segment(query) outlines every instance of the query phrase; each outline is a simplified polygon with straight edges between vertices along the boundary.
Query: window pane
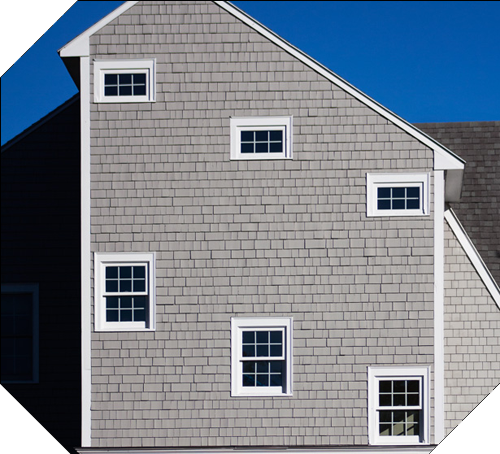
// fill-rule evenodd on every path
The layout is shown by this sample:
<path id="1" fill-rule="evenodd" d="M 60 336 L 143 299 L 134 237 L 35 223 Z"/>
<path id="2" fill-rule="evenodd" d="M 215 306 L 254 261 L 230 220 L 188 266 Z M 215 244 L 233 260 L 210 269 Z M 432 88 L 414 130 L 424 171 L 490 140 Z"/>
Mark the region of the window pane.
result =
<path id="1" fill-rule="evenodd" d="M 131 85 L 132 83 L 132 74 L 120 74 L 119 77 L 119 84 L 122 85 Z"/>
<path id="2" fill-rule="evenodd" d="M 242 143 L 241 146 L 241 153 L 254 153 L 254 144 L 252 143 Z"/>
<path id="3" fill-rule="evenodd" d="M 109 309 L 116 308 L 116 310 L 119 306 L 119 298 L 117 297 L 107 297 L 106 300 L 106 307 Z"/>
<path id="4" fill-rule="evenodd" d="M 400 200 L 401 199 L 395 199 L 394 201 L 393 199 L 392 208 L 394 210 L 403 210 L 406 208 L 405 205 L 405 201 L 404 199 Z"/>
<path id="5" fill-rule="evenodd" d="M 282 153 L 283 149 L 282 144 L 281 142 L 277 143 L 273 143 L 275 142 L 271 143 L 270 142 L 269 151 L 269 152 L 274 153 Z"/>
<path id="6" fill-rule="evenodd" d="M 269 131 L 256 131 L 255 133 L 256 139 L 254 139 L 258 142 L 265 142 L 267 143 L 269 139 Z"/>
<path id="7" fill-rule="evenodd" d="M 380 198 L 387 198 L 387 199 L 391 197 L 391 188 L 378 188 L 377 193 L 377 197 Z"/>
<path id="8" fill-rule="evenodd" d="M 132 267 L 130 266 L 122 266 L 121 268 L 120 266 L 119 273 L 120 279 L 130 279 L 132 276 Z"/>
<path id="9" fill-rule="evenodd" d="M 404 199 L 405 198 L 406 188 L 395 187 L 397 188 L 392 188 L 392 197 L 397 199 L 402 198 Z"/>
<path id="10" fill-rule="evenodd" d="M 377 207 L 377 209 L 382 210 L 387 210 L 391 209 L 391 201 L 389 200 L 378 200 Z"/>
<path id="11" fill-rule="evenodd" d="M 242 353 L 243 357 L 254 357 L 255 355 L 255 346 L 253 345 L 244 344 L 242 347 Z"/>
<path id="12" fill-rule="evenodd" d="M 252 345 L 255 341 L 255 332 L 251 331 L 244 331 L 242 334 L 242 339 L 243 343 L 252 343 Z"/>
<path id="13" fill-rule="evenodd" d="M 108 86 L 110 87 L 105 87 L 104 91 L 104 95 L 107 96 L 118 96 L 118 87 L 116 86 Z"/>
<path id="14" fill-rule="evenodd" d="M 262 344 L 263 343 L 267 344 L 269 340 L 269 332 L 267 331 L 257 331 L 256 334 L 256 341 L 258 344 Z"/>
<path id="15" fill-rule="evenodd" d="M 256 142 L 255 147 L 255 152 L 258 153 L 268 153 L 269 149 L 268 142 Z"/>
<path id="16" fill-rule="evenodd" d="M 118 267 L 114 266 L 107 266 L 106 269 L 106 279 L 117 279 L 118 277 Z"/>
<path id="17" fill-rule="evenodd" d="M 407 197 L 410 198 L 419 198 L 420 196 L 420 188 L 418 187 L 408 187 L 407 190 Z"/>
<path id="18" fill-rule="evenodd" d="M 253 142 L 254 140 L 254 132 L 252 131 L 241 131 L 241 142 Z"/>
<path id="19" fill-rule="evenodd" d="M 120 85 L 119 88 L 119 92 L 120 96 L 132 96 L 132 86 L 128 85 Z"/>
<path id="20" fill-rule="evenodd" d="M 267 345 L 257 345 L 257 357 L 268 357 L 269 355 L 269 346 Z"/>
<path id="21" fill-rule="evenodd" d="M 420 207 L 420 203 L 418 199 L 410 199 L 408 200 L 407 201 L 407 209 L 419 209 Z"/>
<path id="22" fill-rule="evenodd" d="M 408 394 L 407 397 L 407 405 L 410 406 L 417 406 L 420 404 L 419 399 L 419 395 L 418 393 L 416 394 Z"/>
<path id="23" fill-rule="evenodd" d="M 270 356 L 273 357 L 281 357 L 282 355 L 282 346 L 280 345 L 271 345 L 270 348 Z"/>
<path id="24" fill-rule="evenodd" d="M 120 302 L 120 307 L 121 309 L 126 308 L 132 308 L 132 297 L 121 297 L 119 298 Z"/>
<path id="25" fill-rule="evenodd" d="M 380 394 L 379 397 L 379 405 L 382 406 L 392 406 L 392 395 L 390 394 Z"/>
<path id="26" fill-rule="evenodd" d="M 133 90 L 134 97 L 135 96 L 145 96 L 146 94 L 146 86 L 144 85 L 134 85 Z"/>
<path id="27" fill-rule="evenodd" d="M 118 77 L 117 74 L 105 74 L 104 78 L 105 82 L 105 86 L 108 85 L 117 85 L 118 81 Z"/>
<path id="28" fill-rule="evenodd" d="M 109 322 L 118 322 L 119 320 L 119 311 L 114 309 L 107 309 L 106 312 L 106 321 Z"/>
<path id="29" fill-rule="evenodd" d="M 379 392 L 390 393 L 392 392 L 392 381 L 380 381 L 379 384 Z"/>
<path id="30" fill-rule="evenodd" d="M 120 322 L 128 322 L 132 321 L 132 310 L 130 309 L 120 310 Z"/>
<path id="31" fill-rule="evenodd" d="M 283 139 L 283 131 L 279 130 L 275 131 L 270 131 L 270 140 L 274 142 L 279 142 L 281 143 Z"/>

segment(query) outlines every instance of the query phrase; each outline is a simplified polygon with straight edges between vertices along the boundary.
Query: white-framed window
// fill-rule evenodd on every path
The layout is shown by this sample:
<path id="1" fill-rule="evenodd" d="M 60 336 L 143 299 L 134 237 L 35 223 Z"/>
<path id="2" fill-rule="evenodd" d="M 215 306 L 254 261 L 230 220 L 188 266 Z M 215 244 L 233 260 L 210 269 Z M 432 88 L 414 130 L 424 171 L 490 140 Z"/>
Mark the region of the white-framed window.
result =
<path id="1" fill-rule="evenodd" d="M 231 321 L 231 396 L 292 396 L 292 318 L 239 318 L 233 317 Z"/>
<path id="2" fill-rule="evenodd" d="M 368 367 L 368 387 L 369 409 L 368 415 L 370 444 L 376 445 L 429 444 L 429 424 L 430 420 L 429 409 L 429 367 L 405 366 L 403 367 Z"/>
<path id="3" fill-rule="evenodd" d="M 292 117 L 250 117 L 246 118 L 230 118 L 231 160 L 255 160 L 278 159 L 292 159 Z"/>
<path id="4" fill-rule="evenodd" d="M 155 253 L 95 253 L 95 331 L 146 331 L 155 329 L 155 301 L 156 297 L 155 282 Z"/>
<path id="5" fill-rule="evenodd" d="M 367 173 L 367 216 L 418 216 L 429 215 L 429 191 L 429 173 L 379 174 Z"/>
<path id="6" fill-rule="evenodd" d="M 144 59 L 140 60 L 98 60 L 94 61 L 94 99 L 96 103 L 115 103 L 138 102 L 154 102 L 156 98 L 155 79 L 156 63 L 155 59 Z"/>
<path id="7" fill-rule="evenodd" d="M 1 383 L 38 383 L 39 379 L 39 291 L 38 284 L 1 284 Z"/>

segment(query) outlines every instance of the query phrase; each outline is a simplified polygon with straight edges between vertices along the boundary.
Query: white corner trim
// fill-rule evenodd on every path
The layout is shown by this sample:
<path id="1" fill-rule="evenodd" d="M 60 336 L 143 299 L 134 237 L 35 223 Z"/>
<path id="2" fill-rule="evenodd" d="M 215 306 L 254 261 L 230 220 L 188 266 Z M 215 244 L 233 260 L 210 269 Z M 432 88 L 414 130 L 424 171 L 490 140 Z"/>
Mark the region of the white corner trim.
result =
<path id="1" fill-rule="evenodd" d="M 434 172 L 434 426 L 435 430 L 434 437 L 434 441 L 437 445 L 445 438 L 445 418 L 444 395 L 445 388 L 444 365 L 444 221 L 445 189 L 444 170 L 438 170 Z"/>
<path id="2" fill-rule="evenodd" d="M 83 447 L 91 447 L 91 334 L 92 330 L 91 321 L 91 213 L 91 201 L 90 180 L 91 176 L 90 149 L 90 57 L 81 57 L 80 74 L 81 85 L 80 96 L 81 102 L 80 106 L 81 118 L 81 234 L 81 325 L 82 329 L 81 340 L 81 352 L 82 370 L 81 401 L 82 405 L 81 412 L 81 442 Z"/>
<path id="3" fill-rule="evenodd" d="M 376 112 L 402 129 L 416 139 L 433 150 L 435 154 L 435 162 L 438 155 L 437 162 L 446 169 L 464 169 L 465 161 L 444 146 L 368 96 L 333 72 L 294 46 L 289 43 L 266 27 L 230 3 L 225 1 L 215 1 L 213 2 L 240 20 L 260 34 L 284 50 L 327 79 Z"/>
<path id="4" fill-rule="evenodd" d="M 128 1 L 121 5 L 116 9 L 69 42 L 60 49 L 58 51 L 60 57 L 76 57 L 89 56 L 90 52 L 89 37 L 105 26 L 120 15 L 135 5 L 139 1 Z"/>
<path id="5" fill-rule="evenodd" d="M 500 309 L 500 289 L 480 255 L 453 210 L 450 207 L 444 214 L 445 219 L 473 265 L 499 309 Z"/>

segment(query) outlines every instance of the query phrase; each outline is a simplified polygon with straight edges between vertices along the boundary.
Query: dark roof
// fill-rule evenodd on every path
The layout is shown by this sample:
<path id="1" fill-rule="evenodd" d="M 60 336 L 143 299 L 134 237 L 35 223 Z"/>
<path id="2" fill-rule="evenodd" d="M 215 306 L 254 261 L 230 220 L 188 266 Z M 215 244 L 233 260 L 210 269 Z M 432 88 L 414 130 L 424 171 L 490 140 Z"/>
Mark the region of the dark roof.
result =
<path id="1" fill-rule="evenodd" d="M 429 123 L 416 124 L 417 127 L 466 160 L 462 198 L 460 202 L 450 204 L 496 281 L 500 284 L 500 121 L 485 122 Z"/>

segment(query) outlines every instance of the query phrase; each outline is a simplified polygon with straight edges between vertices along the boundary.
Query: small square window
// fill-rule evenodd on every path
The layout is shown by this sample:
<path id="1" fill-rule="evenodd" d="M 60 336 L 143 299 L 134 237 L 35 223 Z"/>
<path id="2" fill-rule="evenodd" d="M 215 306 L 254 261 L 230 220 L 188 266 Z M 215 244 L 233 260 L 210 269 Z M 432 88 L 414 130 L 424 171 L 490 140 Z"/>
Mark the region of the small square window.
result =
<path id="1" fill-rule="evenodd" d="M 291 395 L 292 377 L 292 356 L 291 340 L 292 320 L 288 318 L 232 318 L 232 396 L 241 396 Z"/>
<path id="2" fill-rule="evenodd" d="M 429 214 L 429 174 L 367 174 L 367 216 L 420 216 Z"/>
<path id="3" fill-rule="evenodd" d="M 154 269 L 155 265 L 154 254 L 95 254 L 95 271 L 96 331 L 123 331 L 150 330 L 154 329 L 155 309 L 155 274 Z"/>
<path id="4" fill-rule="evenodd" d="M 154 102 L 156 93 L 155 86 L 155 59 L 149 60 L 128 60 L 94 61 L 94 100 L 99 103 L 128 102 Z"/>
<path id="5" fill-rule="evenodd" d="M 371 367 L 369 371 L 369 422 L 370 444 L 427 444 L 429 440 L 429 372 L 428 368 L 416 367 L 386 368 L 380 367 Z"/>
<path id="6" fill-rule="evenodd" d="M 2 284 L 1 293 L 1 383 L 38 383 L 38 378 L 38 300 L 38 284 Z"/>
<path id="7" fill-rule="evenodd" d="M 236 160 L 255 160 L 278 159 L 292 159 L 292 117 L 256 117 L 254 118 L 231 118 L 231 159 Z"/>

